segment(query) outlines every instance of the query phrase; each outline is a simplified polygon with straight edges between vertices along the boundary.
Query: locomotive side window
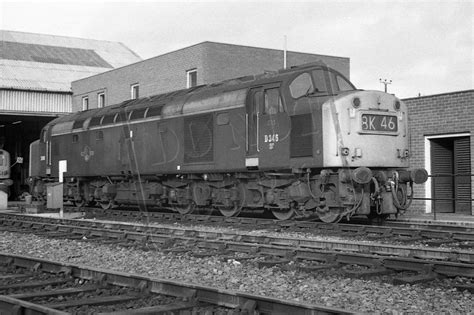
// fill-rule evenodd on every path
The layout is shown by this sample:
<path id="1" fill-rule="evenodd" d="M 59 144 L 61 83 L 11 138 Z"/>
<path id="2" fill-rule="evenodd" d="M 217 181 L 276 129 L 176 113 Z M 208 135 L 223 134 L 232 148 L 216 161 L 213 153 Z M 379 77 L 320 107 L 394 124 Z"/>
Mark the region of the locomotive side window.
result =
<path id="1" fill-rule="evenodd" d="M 162 107 L 154 106 L 152 108 L 151 106 L 146 114 L 146 117 L 149 117 L 160 116 L 162 111 Z"/>
<path id="2" fill-rule="evenodd" d="M 283 106 L 280 95 L 279 88 L 271 88 L 273 89 L 269 89 L 265 90 L 264 101 L 265 99 L 264 108 L 264 113 L 267 114 L 275 114 L 279 112 L 284 112 Z"/>
<path id="3" fill-rule="evenodd" d="M 141 109 L 133 110 L 130 116 L 130 120 L 143 119 L 145 115 L 147 108 L 145 108 Z"/>
<path id="4" fill-rule="evenodd" d="M 103 135 L 103 131 L 99 130 L 101 131 L 97 131 L 96 134 L 96 141 L 102 141 L 104 137 Z"/>
<path id="5" fill-rule="evenodd" d="M 127 120 L 127 114 L 124 112 L 120 112 L 116 114 L 115 123 L 124 122 Z"/>
<path id="6" fill-rule="evenodd" d="M 116 114 L 110 114 L 112 115 L 108 115 L 104 116 L 104 117 L 102 121 L 102 125 L 109 124 L 115 123 L 114 122 Z"/>
<path id="7" fill-rule="evenodd" d="M 303 73 L 294 79 L 289 86 L 290 91 L 291 95 L 294 99 L 304 96 L 311 93 L 315 91 L 310 75 L 307 73 Z"/>
<path id="8" fill-rule="evenodd" d="M 83 125 L 85 120 L 77 120 L 79 121 L 74 121 L 73 125 L 73 129 L 83 128 Z"/>
<path id="9" fill-rule="evenodd" d="M 92 118 L 90 122 L 89 127 L 99 126 L 101 123 L 101 119 L 102 121 L 103 116 L 96 116 Z"/>

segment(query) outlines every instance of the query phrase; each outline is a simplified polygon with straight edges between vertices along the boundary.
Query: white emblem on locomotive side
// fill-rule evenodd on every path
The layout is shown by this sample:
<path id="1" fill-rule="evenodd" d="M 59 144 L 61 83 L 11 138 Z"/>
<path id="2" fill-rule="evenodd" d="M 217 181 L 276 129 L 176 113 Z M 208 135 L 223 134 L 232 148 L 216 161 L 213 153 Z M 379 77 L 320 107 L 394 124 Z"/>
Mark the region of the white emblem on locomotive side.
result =
<path id="1" fill-rule="evenodd" d="M 86 145 L 81 153 L 81 156 L 85 158 L 84 159 L 87 163 L 94 154 L 94 151 L 90 149 L 90 147 Z"/>

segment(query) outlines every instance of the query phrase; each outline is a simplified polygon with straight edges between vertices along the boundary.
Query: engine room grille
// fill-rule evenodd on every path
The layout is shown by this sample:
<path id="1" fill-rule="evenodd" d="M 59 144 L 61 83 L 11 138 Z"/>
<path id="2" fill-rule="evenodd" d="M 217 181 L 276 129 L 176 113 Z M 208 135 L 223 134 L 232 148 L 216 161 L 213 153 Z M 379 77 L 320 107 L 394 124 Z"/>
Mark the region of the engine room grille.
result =
<path id="1" fill-rule="evenodd" d="M 305 157 L 312 156 L 313 148 L 313 139 L 312 135 L 313 131 L 312 126 L 312 118 L 311 114 L 305 114 L 301 115 L 291 116 L 291 124 L 290 151 L 290 157 L 294 158 L 297 157 Z"/>
<path id="2" fill-rule="evenodd" d="M 213 118 L 212 114 L 208 114 L 192 117 L 188 117 L 184 119 L 184 163 L 209 162 L 213 162 Z"/>

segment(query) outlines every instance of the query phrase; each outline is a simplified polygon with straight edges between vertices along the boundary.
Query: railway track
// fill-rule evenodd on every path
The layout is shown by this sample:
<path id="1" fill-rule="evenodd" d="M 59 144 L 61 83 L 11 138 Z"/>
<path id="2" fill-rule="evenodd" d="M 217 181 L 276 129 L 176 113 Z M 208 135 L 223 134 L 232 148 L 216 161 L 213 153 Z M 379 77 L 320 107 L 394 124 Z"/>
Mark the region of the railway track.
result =
<path id="1" fill-rule="evenodd" d="M 320 222 L 296 221 L 277 221 L 272 219 L 239 217 L 231 218 L 209 215 L 183 215 L 172 213 L 144 212 L 134 211 L 112 211 L 96 210 L 88 213 L 86 217 L 110 220 L 143 222 L 145 218 L 147 222 L 172 223 L 179 222 L 185 224 L 197 224 L 237 226 L 252 230 L 272 228 L 278 230 L 303 232 L 318 235 L 337 235 L 359 240 L 367 240 L 374 239 L 391 243 L 418 243 L 429 246 L 440 246 L 447 245 L 451 247 L 459 247 L 463 249 L 474 249 L 474 225 L 433 224 L 420 222 L 385 221 L 382 225 L 371 225 L 365 220 L 361 220 L 362 224 L 347 223 L 331 224 Z"/>
<path id="2" fill-rule="evenodd" d="M 474 241 L 474 222 L 462 222 L 458 224 L 434 222 L 427 220 L 411 220 L 402 218 L 395 220 L 385 220 L 380 223 L 376 222 L 373 223 L 365 218 L 352 217 L 350 222 L 342 221 L 336 224 L 313 221 L 298 220 L 290 221 L 280 221 L 253 214 L 247 217 L 244 212 L 240 216 L 228 218 L 221 215 L 215 215 L 213 210 L 206 214 L 190 214 L 184 215 L 174 212 L 164 212 L 142 211 L 135 208 L 130 210 L 120 209 L 111 209 L 107 210 L 100 208 L 89 207 L 83 213 L 85 218 L 93 218 L 126 221 L 135 220 L 137 221 L 145 219 L 158 222 L 172 222 L 208 224 L 238 224 L 242 226 L 248 225 L 253 228 L 261 226 L 267 227 L 272 226 L 284 228 L 306 229 L 319 232 L 332 231 L 340 233 L 349 233 L 357 230 L 358 233 L 365 230 L 369 233 L 376 233 L 394 236 L 394 237 L 401 236 L 422 234 L 418 236 L 429 238 L 431 233 L 438 233 L 437 239 L 453 238 L 460 241 Z M 71 213 L 85 210 L 84 208 L 66 206 L 63 211 Z M 13 208 L 20 210 L 19 214 L 24 212 L 21 204 Z"/>
<path id="3" fill-rule="evenodd" d="M 52 315 L 83 314 L 123 315 L 128 314 L 252 314 L 257 311 L 261 314 L 352 314 L 341 309 L 281 300 L 201 286 L 191 285 L 165 280 L 154 279 L 135 274 L 114 272 L 83 266 L 66 264 L 34 258 L 0 253 L 0 314 L 48 314 Z"/>
<path id="4" fill-rule="evenodd" d="M 358 277 L 363 277 L 391 273 L 395 273 L 394 280 L 398 283 L 414 283 L 431 280 L 437 277 L 454 277 L 458 276 L 474 278 L 474 251 L 433 248 L 421 248 L 406 246 L 318 239 L 304 239 L 292 237 L 271 236 L 264 232 L 259 235 L 246 233 L 206 231 L 191 229 L 113 222 L 105 222 L 89 220 L 61 220 L 18 215 L 1 215 L 2 229 L 17 232 L 35 233 L 52 238 L 70 238 L 93 242 L 109 243 L 126 246 L 135 246 L 155 250 L 175 252 L 187 252 L 193 255 L 208 256 L 219 255 L 224 259 L 235 259 L 235 253 L 244 253 L 248 259 L 259 258 L 258 263 L 262 267 L 266 266 L 281 265 L 300 270 L 315 271 L 333 268 L 337 266 L 357 265 L 364 267 L 348 274 Z M 406 271 L 413 275 L 397 277 L 396 273 Z M 472 291 L 472 287 L 466 288 Z"/>

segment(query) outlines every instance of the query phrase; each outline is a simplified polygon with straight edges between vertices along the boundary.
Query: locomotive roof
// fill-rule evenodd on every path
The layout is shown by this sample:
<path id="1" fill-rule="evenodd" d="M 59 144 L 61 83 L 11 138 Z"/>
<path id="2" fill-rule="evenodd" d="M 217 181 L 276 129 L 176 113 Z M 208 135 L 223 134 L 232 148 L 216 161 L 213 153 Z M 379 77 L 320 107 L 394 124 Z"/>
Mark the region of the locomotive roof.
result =
<path id="1" fill-rule="evenodd" d="M 191 98 L 194 100 L 201 100 L 224 93 L 238 90 L 247 89 L 252 86 L 284 80 L 295 73 L 310 68 L 327 67 L 323 62 L 314 62 L 276 71 L 268 72 L 262 74 L 245 76 L 207 85 L 202 85 L 170 92 L 126 101 L 113 105 L 102 108 L 83 111 L 60 117 L 52 121 L 48 125 L 54 125 L 61 123 L 74 121 L 81 122 L 93 117 L 100 117 L 108 115 L 114 115 L 118 113 L 130 113 L 130 111 L 148 108 L 153 108 L 157 110 L 159 115 L 163 107 L 171 102 L 181 103 L 181 105 Z"/>

